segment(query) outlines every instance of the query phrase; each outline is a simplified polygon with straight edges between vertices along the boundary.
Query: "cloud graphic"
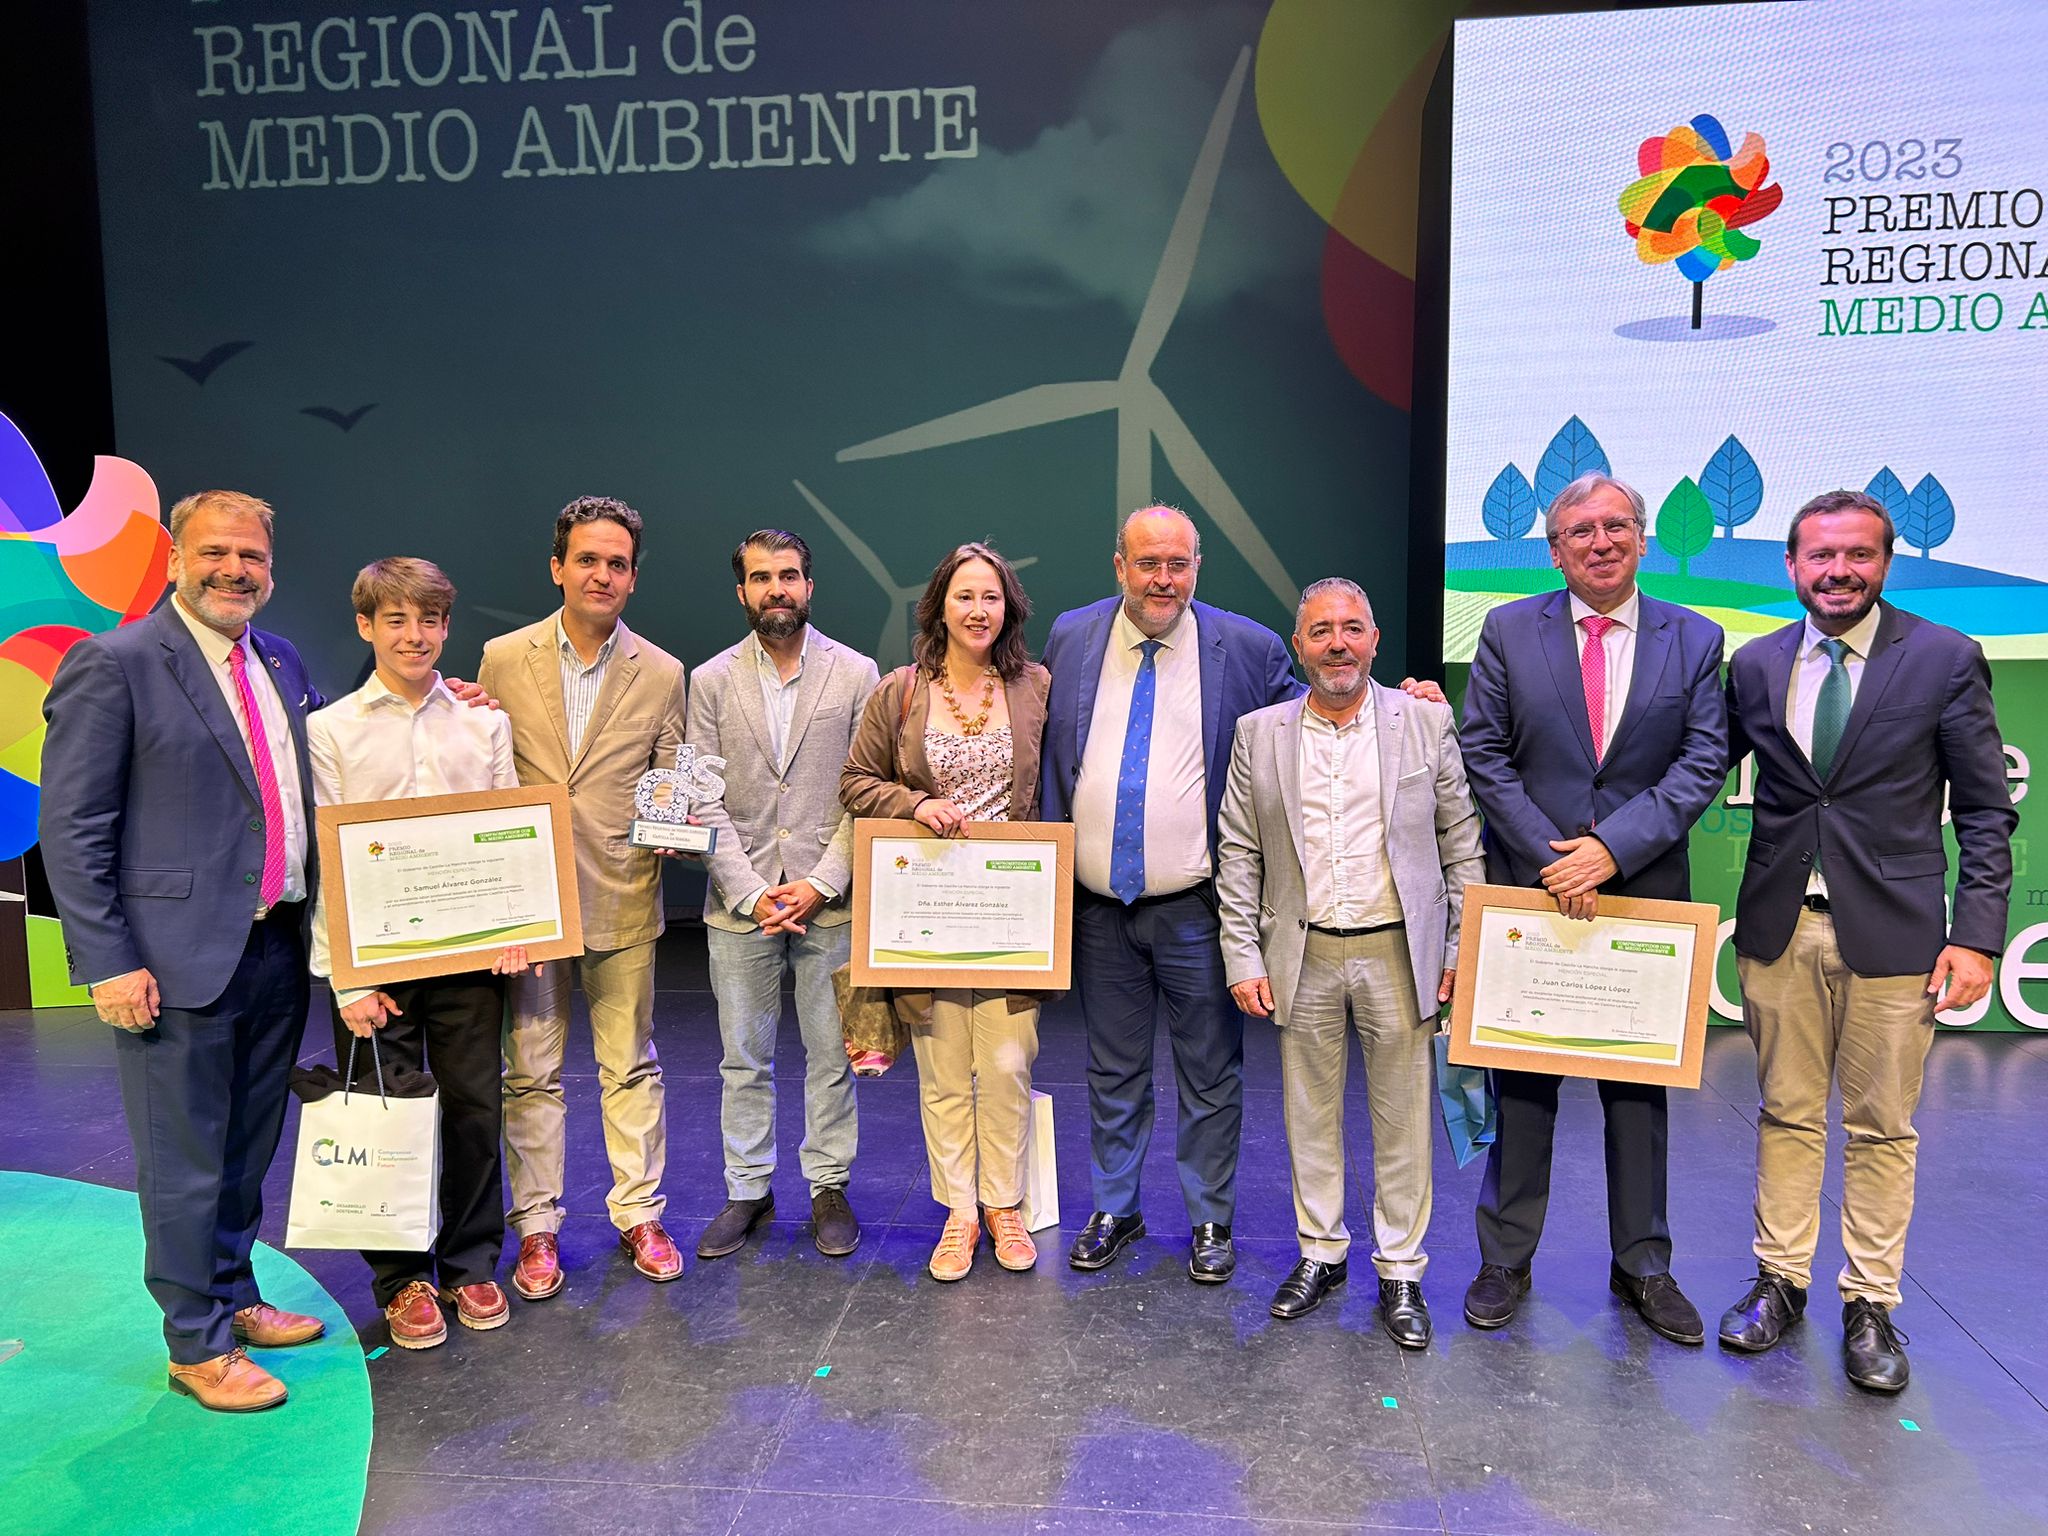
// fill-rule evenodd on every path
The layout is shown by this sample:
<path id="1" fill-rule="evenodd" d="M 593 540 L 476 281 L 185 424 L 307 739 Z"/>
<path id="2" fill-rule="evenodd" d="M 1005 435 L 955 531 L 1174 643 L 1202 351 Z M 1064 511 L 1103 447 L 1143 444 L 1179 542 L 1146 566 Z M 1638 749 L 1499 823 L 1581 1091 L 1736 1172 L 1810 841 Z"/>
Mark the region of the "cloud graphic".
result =
<path id="1" fill-rule="evenodd" d="M 1201 142 L 1218 90 L 1240 48 L 1258 33 L 1262 7 L 1233 6 L 1192 16 L 1167 16 L 1112 38 L 1080 85 L 1073 115 L 1016 151 L 994 148 L 984 138 L 976 159 L 945 162 L 917 186 L 826 222 L 810 234 L 811 248 L 840 261 L 879 262 L 919 256 L 949 270 L 968 291 L 991 302 L 1053 308 L 1108 299 L 1135 317 L 1142 307 L 1187 180 L 1189 146 Z M 1255 139 L 1247 137 L 1245 152 L 1227 161 L 1186 303 L 1195 308 L 1314 273 L 1320 240 L 1279 241 L 1272 232 L 1300 223 L 1300 206 Z"/>

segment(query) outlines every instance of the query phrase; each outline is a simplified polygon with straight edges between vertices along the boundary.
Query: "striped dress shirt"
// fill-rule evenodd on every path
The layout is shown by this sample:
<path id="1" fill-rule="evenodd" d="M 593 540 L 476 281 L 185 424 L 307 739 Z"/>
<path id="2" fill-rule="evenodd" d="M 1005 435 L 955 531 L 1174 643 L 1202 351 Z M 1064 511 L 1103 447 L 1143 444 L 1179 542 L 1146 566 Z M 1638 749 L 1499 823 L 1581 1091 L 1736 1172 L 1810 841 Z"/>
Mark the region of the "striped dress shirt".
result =
<path id="1" fill-rule="evenodd" d="M 595 660 L 586 667 L 557 615 L 556 630 L 563 700 L 568 733 L 569 756 L 572 763 L 578 754 L 590 715 L 601 692 L 617 639 L 616 627 L 600 647 Z"/>

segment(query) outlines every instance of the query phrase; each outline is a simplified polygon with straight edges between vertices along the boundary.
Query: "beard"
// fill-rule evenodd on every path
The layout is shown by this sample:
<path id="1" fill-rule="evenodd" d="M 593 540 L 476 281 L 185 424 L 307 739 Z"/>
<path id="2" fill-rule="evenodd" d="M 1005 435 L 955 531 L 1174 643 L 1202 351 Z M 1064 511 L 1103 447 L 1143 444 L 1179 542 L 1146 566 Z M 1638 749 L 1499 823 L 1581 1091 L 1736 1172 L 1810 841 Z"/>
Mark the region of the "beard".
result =
<path id="1" fill-rule="evenodd" d="M 1854 587 L 1843 586 L 1823 587 L 1818 585 L 1799 589 L 1798 595 L 1803 607 L 1815 617 L 1852 627 L 1867 615 L 1881 596 L 1882 587 L 1860 582 Z M 1822 595 L 1853 597 L 1853 606 L 1841 612 L 1830 613 L 1820 605 Z"/>
<path id="2" fill-rule="evenodd" d="M 215 577 L 198 581 L 188 579 L 177 583 L 178 594 L 189 610 L 204 622 L 215 628 L 229 628 L 248 622 L 268 601 L 270 589 L 264 582 L 236 581 Z"/>
<path id="3" fill-rule="evenodd" d="M 807 604 L 799 603 L 784 605 L 764 603 L 760 608 L 749 608 L 749 618 L 752 629 L 765 638 L 780 641 L 793 636 L 808 623 L 810 610 Z"/>
<path id="4" fill-rule="evenodd" d="M 1356 668 L 1347 682 L 1334 681 L 1332 675 L 1335 668 L 1328 664 L 1320 664 L 1309 669 L 1314 690 L 1325 697 L 1346 702 L 1358 696 L 1365 688 L 1369 676 L 1366 664 L 1353 660 L 1339 665 L 1352 665 Z"/>

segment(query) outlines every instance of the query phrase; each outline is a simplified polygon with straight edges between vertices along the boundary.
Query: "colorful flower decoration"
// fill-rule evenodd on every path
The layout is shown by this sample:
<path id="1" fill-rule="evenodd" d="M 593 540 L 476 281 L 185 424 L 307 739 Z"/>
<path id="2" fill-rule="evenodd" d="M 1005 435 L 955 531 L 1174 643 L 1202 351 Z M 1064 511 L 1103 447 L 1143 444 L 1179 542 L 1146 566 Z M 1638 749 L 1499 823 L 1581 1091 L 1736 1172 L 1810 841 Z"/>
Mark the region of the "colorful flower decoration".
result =
<path id="1" fill-rule="evenodd" d="M 1763 139 L 1753 131 L 1745 135 L 1739 150 L 1731 153 L 1729 135 L 1717 119 L 1704 113 L 1662 135 L 1645 139 L 1638 150 L 1639 177 L 1618 198 L 1628 234 L 1636 241 L 1638 258 L 1645 264 L 1675 263 L 1680 274 L 1695 284 L 1757 254 L 1761 243 L 1743 230 L 1774 212 L 1783 200 L 1779 184 L 1764 185 L 1769 168 Z"/>
<path id="2" fill-rule="evenodd" d="M 144 615 L 153 607 L 167 583 L 168 534 L 162 524 L 157 489 L 148 474 L 129 460 L 100 455 L 87 495 L 69 516 L 64 515 L 42 464 L 17 426 L 0 414 L 0 637 L 0 770 L 0 860 L 17 858 L 35 842 L 44 726 L 41 709 L 59 660 L 75 641 Z"/>

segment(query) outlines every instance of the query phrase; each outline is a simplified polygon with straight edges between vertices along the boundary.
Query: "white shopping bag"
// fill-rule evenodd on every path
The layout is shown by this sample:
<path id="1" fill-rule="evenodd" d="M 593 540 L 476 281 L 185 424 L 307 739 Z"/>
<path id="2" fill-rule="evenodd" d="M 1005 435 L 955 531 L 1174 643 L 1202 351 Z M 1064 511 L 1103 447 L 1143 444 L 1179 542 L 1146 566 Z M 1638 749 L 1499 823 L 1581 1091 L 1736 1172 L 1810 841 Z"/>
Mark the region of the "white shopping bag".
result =
<path id="1" fill-rule="evenodd" d="M 286 1236 L 286 1247 L 383 1251 L 429 1251 L 438 1232 L 440 1155 L 438 1094 L 399 1098 L 384 1095 L 380 1062 L 377 1088 L 341 1089 L 303 1103 Z"/>
<path id="2" fill-rule="evenodd" d="M 1022 1212 L 1026 1228 L 1033 1232 L 1058 1225 L 1060 1220 L 1052 1100 L 1048 1094 L 1034 1090 L 1031 1095 L 1031 1110 L 1025 1141 L 1025 1182 Z"/>

